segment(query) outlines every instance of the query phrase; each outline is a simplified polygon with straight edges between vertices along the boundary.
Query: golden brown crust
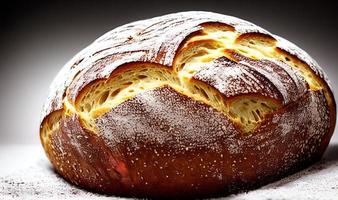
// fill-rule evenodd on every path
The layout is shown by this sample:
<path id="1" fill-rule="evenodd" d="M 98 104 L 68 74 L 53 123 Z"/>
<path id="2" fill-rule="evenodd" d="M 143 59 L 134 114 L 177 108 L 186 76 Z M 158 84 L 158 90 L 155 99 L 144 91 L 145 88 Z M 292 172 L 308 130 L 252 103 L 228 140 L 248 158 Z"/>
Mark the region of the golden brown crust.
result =
<path id="1" fill-rule="evenodd" d="M 166 198 L 200 197 L 227 194 L 256 187 L 285 176 L 318 160 L 324 152 L 332 135 L 336 121 L 336 107 L 332 92 L 325 74 L 316 62 L 302 50 L 287 41 L 243 20 L 210 12 L 184 12 L 131 23 L 117 28 L 101 37 L 73 58 L 61 71 L 52 84 L 50 94 L 43 110 L 40 134 L 42 144 L 56 171 L 72 183 L 91 190 L 115 195 Z M 118 85 L 120 75 L 141 68 L 155 68 L 174 79 L 155 86 L 129 97 L 122 101 L 98 111 L 92 117 L 94 127 L 87 127 L 87 113 L 78 107 L 87 94 L 98 92 L 94 85 Z M 238 99 L 251 99 L 255 104 L 259 104 L 252 97 L 262 100 L 276 106 L 265 113 L 261 121 L 247 132 L 231 116 L 231 108 Z M 206 61 L 186 82 L 180 80 L 178 75 L 190 61 L 199 56 Z M 197 98 L 192 89 L 189 93 L 183 83 L 192 86 L 196 85 L 210 89 L 214 95 L 213 99 L 202 89 L 202 98 Z M 249 57 L 245 52 L 245 48 L 266 49 L 271 54 Z M 236 38 L 230 43 L 220 43 L 224 38 L 217 36 L 219 30 L 229 33 L 229 37 Z M 214 51 L 217 57 L 202 57 Z M 219 100 L 218 104 L 212 104 L 208 101 Z M 251 46 L 253 41 L 257 46 Z M 209 34 L 211 38 L 204 38 Z"/>
<path id="2" fill-rule="evenodd" d="M 320 112 L 321 119 L 328 120 L 328 112 L 324 112 L 327 108 L 327 104 L 320 104 L 315 111 L 311 106 L 316 102 L 321 102 L 325 98 L 321 92 L 309 92 L 302 96 L 300 100 L 291 104 L 275 113 L 253 134 L 249 136 L 242 135 L 225 116 L 210 107 L 189 98 L 167 87 L 143 93 L 123 103 L 96 120 L 101 136 L 99 137 L 84 130 L 76 116 L 64 119 L 59 131 L 51 135 L 51 145 L 52 161 L 58 172 L 73 183 L 92 190 L 123 196 L 164 197 L 184 197 L 209 196 L 227 194 L 241 190 L 259 186 L 302 168 L 319 159 L 322 154 L 327 141 L 320 140 L 330 127 L 328 121 L 319 122 L 317 118 L 313 118 L 314 112 Z M 202 122 L 197 126 L 190 126 L 195 121 Z M 150 98 L 156 100 L 157 104 L 151 104 Z"/>
<path id="3" fill-rule="evenodd" d="M 124 184 L 128 183 L 128 173 L 120 157 L 115 152 L 114 156 L 103 140 L 103 139 L 83 128 L 77 115 L 71 117 L 63 118 L 60 123 L 60 128 L 50 135 L 50 141 L 47 152 L 52 163 L 55 167 L 56 171 L 69 181 L 77 185 L 84 186 L 88 189 L 104 192 L 109 191 L 116 194 L 125 193 L 128 191 L 124 189 Z"/>

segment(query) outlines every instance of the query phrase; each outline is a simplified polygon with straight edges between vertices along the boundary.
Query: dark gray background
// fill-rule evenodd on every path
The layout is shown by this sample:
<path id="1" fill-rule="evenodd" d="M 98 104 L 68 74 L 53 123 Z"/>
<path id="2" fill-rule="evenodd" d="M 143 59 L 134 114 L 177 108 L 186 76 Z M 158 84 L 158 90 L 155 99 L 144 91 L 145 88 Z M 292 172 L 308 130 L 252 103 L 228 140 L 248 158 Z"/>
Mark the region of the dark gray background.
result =
<path id="1" fill-rule="evenodd" d="M 308 52 L 324 68 L 330 79 L 336 94 L 338 89 L 337 85 L 338 49 L 337 41 L 338 31 L 337 5 L 322 1 L 316 1 L 315 3 L 290 1 L 243 1 L 239 0 L 227 1 L 206 0 L 202 1 L 125 1 L 65 1 L 41 2 L 31 1 L 24 3 L 17 1 L 6 1 L 1 3 L 0 22 L 1 31 L 0 36 L 0 69 L 0 103 L 1 119 L 0 144 L 26 143 L 31 144 L 39 143 L 38 135 L 40 111 L 48 90 L 48 86 L 61 67 L 75 54 L 101 35 L 117 26 L 133 21 L 179 11 L 196 10 L 212 11 L 224 14 L 231 15 L 250 21 L 293 42 Z"/>

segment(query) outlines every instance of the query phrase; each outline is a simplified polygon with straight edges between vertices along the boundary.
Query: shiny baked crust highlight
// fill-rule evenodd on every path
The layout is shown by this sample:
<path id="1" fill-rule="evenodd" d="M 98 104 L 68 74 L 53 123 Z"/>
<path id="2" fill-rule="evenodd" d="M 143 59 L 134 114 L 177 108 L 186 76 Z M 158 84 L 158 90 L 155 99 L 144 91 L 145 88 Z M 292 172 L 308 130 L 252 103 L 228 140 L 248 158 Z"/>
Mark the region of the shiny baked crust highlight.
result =
<path id="1" fill-rule="evenodd" d="M 233 17 L 207 12 L 183 12 L 136 22 L 119 27 L 107 33 L 77 55 L 62 69 L 52 84 L 50 94 L 43 111 L 40 133 L 42 143 L 50 160 L 58 172 L 69 181 L 86 188 L 105 193 L 126 196 L 155 197 L 199 197 L 225 194 L 262 185 L 304 167 L 320 158 L 326 147 L 334 130 L 336 117 L 335 102 L 325 74 L 312 58 L 293 44 L 250 23 Z"/>

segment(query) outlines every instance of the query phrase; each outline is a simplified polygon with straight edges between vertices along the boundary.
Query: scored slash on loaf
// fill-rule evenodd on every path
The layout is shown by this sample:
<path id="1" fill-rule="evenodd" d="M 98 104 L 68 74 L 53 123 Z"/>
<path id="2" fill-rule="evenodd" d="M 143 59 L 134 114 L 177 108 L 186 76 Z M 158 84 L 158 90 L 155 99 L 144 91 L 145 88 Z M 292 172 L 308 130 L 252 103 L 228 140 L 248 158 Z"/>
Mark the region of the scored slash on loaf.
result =
<path id="1" fill-rule="evenodd" d="M 320 159 L 328 144 L 334 130 L 336 119 L 335 102 L 326 75 L 316 62 L 305 52 L 290 42 L 251 23 L 234 17 L 208 12 L 191 11 L 172 14 L 123 25 L 105 34 L 79 53 L 64 66 L 53 82 L 41 116 L 40 138 L 47 155 L 58 173 L 70 182 L 93 191 L 122 196 L 161 198 L 201 197 L 223 195 L 258 187 L 299 170 Z"/>

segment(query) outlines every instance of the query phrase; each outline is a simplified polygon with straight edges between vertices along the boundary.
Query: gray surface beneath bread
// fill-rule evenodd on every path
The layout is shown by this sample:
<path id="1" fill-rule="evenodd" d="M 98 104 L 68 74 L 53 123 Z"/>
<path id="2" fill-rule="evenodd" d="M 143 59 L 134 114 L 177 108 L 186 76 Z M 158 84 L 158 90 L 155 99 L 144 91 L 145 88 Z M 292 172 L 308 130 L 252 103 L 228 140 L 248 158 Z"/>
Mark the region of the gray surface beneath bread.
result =
<path id="1" fill-rule="evenodd" d="M 110 197 L 85 191 L 67 183 L 53 171 L 49 162 L 43 152 L 41 146 L 0 146 L 0 199 L 77 199 L 81 196 L 81 199 L 122 199 L 124 198 Z M 275 200 L 290 199 L 308 200 L 313 199 L 321 199 L 326 200 L 337 199 L 338 193 L 338 141 L 336 135 L 331 142 L 322 160 L 318 163 L 302 171 L 281 180 L 268 185 L 256 190 L 222 198 L 228 200 L 240 200 L 253 199 L 266 200 L 271 199 Z"/>

